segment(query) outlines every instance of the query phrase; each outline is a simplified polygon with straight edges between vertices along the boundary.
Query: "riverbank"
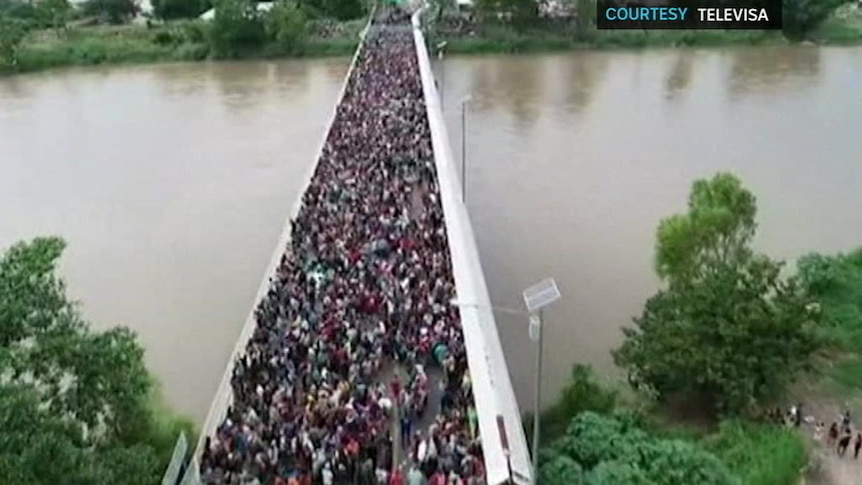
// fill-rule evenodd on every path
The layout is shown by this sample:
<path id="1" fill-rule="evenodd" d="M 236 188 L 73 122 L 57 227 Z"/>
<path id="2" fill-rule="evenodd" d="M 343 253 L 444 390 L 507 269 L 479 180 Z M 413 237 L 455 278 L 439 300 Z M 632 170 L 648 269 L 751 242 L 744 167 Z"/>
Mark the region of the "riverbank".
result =
<path id="1" fill-rule="evenodd" d="M 199 61 L 216 58 L 207 40 L 207 23 L 200 21 L 180 21 L 148 27 L 140 25 L 73 27 L 58 31 L 42 30 L 29 33 L 18 50 L 18 64 L 13 67 L 0 65 L 0 75 L 37 71 L 59 67 L 110 64 L 128 64 Z M 452 29 L 430 29 L 428 40 L 433 43 L 447 41 L 446 52 L 452 54 L 514 54 L 571 51 L 577 50 L 786 45 L 790 43 L 780 32 L 747 31 L 594 31 L 580 40 L 567 28 L 545 28 L 523 32 L 517 32 L 504 26 L 490 26 L 471 33 L 458 32 Z M 339 24 L 336 30 L 329 25 L 310 23 L 309 33 L 300 47 L 287 51 L 272 43 L 237 54 L 237 59 L 312 58 L 351 55 L 357 46 L 364 19 Z M 849 5 L 840 9 L 809 36 L 808 44 L 825 45 L 862 45 L 862 10 Z"/>
<path id="2" fill-rule="evenodd" d="M 542 413 L 543 435 L 548 456 L 572 454 L 577 458 L 582 451 L 596 446 L 591 437 L 569 423 L 583 421 L 585 412 L 597 413 L 606 419 L 633 424 L 647 434 L 637 435 L 641 441 L 672 440 L 677 448 L 685 444 L 714 456 L 746 484 L 771 485 L 793 485 L 809 481 L 826 485 L 854 485 L 858 483 L 858 461 L 836 453 L 835 444 L 824 439 L 825 430 L 841 422 L 843 413 L 848 412 L 854 422 L 862 411 L 862 396 L 858 384 L 862 378 L 862 272 L 862 248 L 849 253 L 836 255 L 808 254 L 797 261 L 797 278 L 817 322 L 812 329 L 816 351 L 791 386 L 761 401 L 760 406 L 734 416 L 712 415 L 690 401 L 652 400 L 648 395 L 634 391 L 623 382 L 603 382 L 595 378 L 587 367 L 575 365 L 569 382 L 556 402 Z M 795 426 L 786 413 L 791 403 L 799 403 L 796 408 L 801 415 Z M 561 440 L 576 439 L 577 445 L 560 445 Z M 775 407 L 781 410 L 778 415 L 764 411 Z M 854 424 L 853 436 L 861 431 L 858 425 Z"/>
<path id="3" fill-rule="evenodd" d="M 213 57 L 211 47 L 207 41 L 207 23 L 199 21 L 185 21 L 147 27 L 140 25 L 79 27 L 62 31 L 44 30 L 31 32 L 24 40 L 17 54 L 18 62 L 14 67 L 0 65 L 0 74 L 10 74 L 39 71 L 58 67 L 89 66 L 105 64 L 135 64 L 192 61 L 202 61 Z M 290 57 L 314 57 L 349 56 L 355 51 L 364 20 L 341 24 L 342 28 L 334 32 L 311 32 L 300 48 L 287 53 L 274 44 L 267 44 L 260 48 L 239 53 L 234 59 L 264 59 Z"/>
<path id="4" fill-rule="evenodd" d="M 545 28 L 519 32 L 504 26 L 490 26 L 471 33 L 466 31 L 441 27 L 429 35 L 434 43 L 446 41 L 446 52 L 450 54 L 514 54 L 578 50 L 659 48 L 788 45 L 792 43 L 780 31 L 662 30 L 593 30 L 584 35 L 578 36 L 569 28 Z M 809 34 L 806 45 L 862 45 L 862 10 L 851 4 L 839 9 L 817 29 Z"/>

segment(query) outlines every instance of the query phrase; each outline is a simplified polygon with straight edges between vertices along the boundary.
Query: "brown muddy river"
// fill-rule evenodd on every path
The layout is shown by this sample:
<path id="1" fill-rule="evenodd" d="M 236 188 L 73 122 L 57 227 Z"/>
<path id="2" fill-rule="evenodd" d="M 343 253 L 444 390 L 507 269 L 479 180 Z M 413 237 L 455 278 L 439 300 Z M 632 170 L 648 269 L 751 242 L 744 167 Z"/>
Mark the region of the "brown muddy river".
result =
<path id="1" fill-rule="evenodd" d="M 811 250 L 835 252 L 862 245 L 862 134 L 862 48 L 760 48 L 756 49 L 580 53 L 526 57 L 447 58 L 442 82 L 454 157 L 461 159 L 461 97 L 473 96 L 466 108 L 468 200 L 493 303 L 507 307 L 519 307 L 521 289 L 549 275 L 556 278 L 564 297 L 546 315 L 546 403 L 558 392 L 574 362 L 591 363 L 604 373 L 614 372 L 608 350 L 620 342 L 619 326 L 626 325 L 657 286 L 651 267 L 654 231 L 660 218 L 684 209 L 691 181 L 724 169 L 738 173 L 759 198 L 759 246 L 772 255 L 791 260 Z M 62 267 L 73 296 L 83 302 L 86 316 L 99 327 L 122 323 L 137 330 L 146 346 L 149 365 L 162 380 L 169 402 L 202 421 L 307 167 L 313 161 L 347 67 L 347 59 L 326 60 L 172 65 L 58 71 L 0 79 L 0 247 L 38 235 L 59 234 L 70 243 Z M 497 316 L 514 383 L 524 409 L 530 408 L 534 358 L 525 323 L 515 316 Z"/>

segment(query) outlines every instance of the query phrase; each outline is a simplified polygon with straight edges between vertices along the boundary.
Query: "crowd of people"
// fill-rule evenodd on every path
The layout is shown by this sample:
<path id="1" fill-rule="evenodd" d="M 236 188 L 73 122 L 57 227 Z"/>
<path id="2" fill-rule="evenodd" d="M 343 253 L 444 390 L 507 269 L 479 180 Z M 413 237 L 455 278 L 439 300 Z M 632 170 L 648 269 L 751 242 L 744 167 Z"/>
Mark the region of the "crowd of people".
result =
<path id="1" fill-rule="evenodd" d="M 407 13 L 392 9 L 374 22 L 364 41 L 318 163 L 297 216 L 291 222 L 292 236 L 267 293 L 255 311 L 256 327 L 232 375 L 233 402 L 215 434 L 207 437 L 200 465 L 202 480 L 208 484 L 342 485 L 483 485 L 485 472 L 458 309 L 451 304 L 455 291 L 416 53 Z"/>
<path id="2" fill-rule="evenodd" d="M 844 457 L 852 445 L 854 459 L 858 459 L 862 446 L 862 433 L 858 430 L 854 434 L 850 411 L 846 409 L 839 420 L 833 421 L 827 430 L 825 421 L 818 421 L 812 416 L 804 416 L 802 402 L 790 407 L 786 412 L 782 412 L 780 408 L 776 408 L 767 412 L 767 417 L 777 423 L 792 427 L 799 428 L 804 424 L 813 425 L 814 429 L 813 437 L 816 442 L 823 443 L 827 448 L 835 451 L 839 457 Z"/>

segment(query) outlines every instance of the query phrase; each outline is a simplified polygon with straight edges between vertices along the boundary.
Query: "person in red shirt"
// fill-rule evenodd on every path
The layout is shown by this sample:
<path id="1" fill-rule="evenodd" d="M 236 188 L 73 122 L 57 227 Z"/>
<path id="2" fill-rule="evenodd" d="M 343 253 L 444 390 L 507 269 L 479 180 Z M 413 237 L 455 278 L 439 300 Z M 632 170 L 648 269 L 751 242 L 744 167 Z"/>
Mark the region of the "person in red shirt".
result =
<path id="1" fill-rule="evenodd" d="M 446 480 L 445 476 L 442 472 L 438 471 L 437 472 L 433 474 L 430 480 L 428 485 L 446 485 Z"/>
<path id="2" fill-rule="evenodd" d="M 399 402 L 399 400 L 401 389 L 401 384 L 399 379 L 396 375 L 391 381 L 390 386 L 394 401 Z"/>
<path id="3" fill-rule="evenodd" d="M 393 471 L 389 478 L 388 485 L 404 485 L 403 477 L 400 468 L 396 467 Z"/>

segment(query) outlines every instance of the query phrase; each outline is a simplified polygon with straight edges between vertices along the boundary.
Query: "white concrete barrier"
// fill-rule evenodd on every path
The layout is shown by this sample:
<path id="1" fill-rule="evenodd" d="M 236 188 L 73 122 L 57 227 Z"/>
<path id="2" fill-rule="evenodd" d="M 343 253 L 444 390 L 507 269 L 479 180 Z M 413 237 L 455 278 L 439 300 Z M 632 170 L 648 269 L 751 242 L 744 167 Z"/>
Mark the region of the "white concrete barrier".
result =
<path id="1" fill-rule="evenodd" d="M 207 416 L 201 431 L 195 451 L 194 456 L 199 457 L 207 436 L 211 436 L 226 416 L 227 409 L 231 404 L 233 399 L 231 381 L 235 364 L 238 358 L 244 354 L 245 348 L 256 326 L 255 311 L 259 304 L 267 294 L 270 287 L 270 279 L 274 277 L 282 256 L 287 251 L 291 233 L 291 221 L 297 216 L 302 204 L 303 197 L 317 168 L 330 130 L 337 114 L 337 110 L 345 94 L 349 82 L 364 44 L 364 39 L 370 27 L 376 11 L 372 10 L 367 23 L 361 34 L 362 39 L 354 54 L 326 129 L 320 143 L 317 156 L 304 176 L 302 187 L 286 221 L 258 291 L 256 295 L 250 312 L 242 328 L 235 347 L 229 359 L 220 384 L 217 389 Z"/>
<path id="2" fill-rule="evenodd" d="M 480 430 L 489 485 L 496 485 L 511 481 L 518 484 L 532 484 L 532 467 L 519 409 L 501 345 L 467 208 L 461 199 L 461 185 L 452 156 L 442 111 L 419 18 L 422 10 L 413 15 L 414 38 L 429 123 L 441 199 L 458 300 L 461 304 L 460 313 Z"/>

